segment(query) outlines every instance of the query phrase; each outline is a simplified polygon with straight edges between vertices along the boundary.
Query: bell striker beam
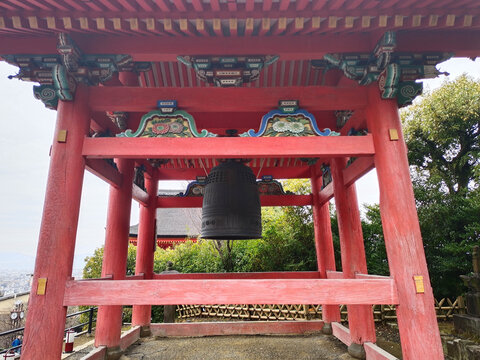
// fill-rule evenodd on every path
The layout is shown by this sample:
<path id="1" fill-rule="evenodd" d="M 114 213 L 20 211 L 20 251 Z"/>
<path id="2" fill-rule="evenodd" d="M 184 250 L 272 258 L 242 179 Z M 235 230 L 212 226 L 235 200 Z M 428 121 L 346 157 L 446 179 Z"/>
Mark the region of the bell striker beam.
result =
<path id="1" fill-rule="evenodd" d="M 156 216 L 158 185 L 158 180 L 145 173 L 145 186 L 149 197 L 148 206 L 140 205 L 138 242 L 137 247 L 135 275 L 144 274 L 144 279 L 153 279 L 153 266 L 155 246 L 156 236 Z M 141 326 L 146 327 L 150 325 L 151 317 L 151 305 L 134 305 L 132 312 L 132 326 Z"/>
<path id="2" fill-rule="evenodd" d="M 333 181 L 335 202 L 337 212 L 341 251 L 342 269 L 345 278 L 355 278 L 355 273 L 367 274 L 366 258 L 356 192 L 355 185 L 345 186 L 343 172 L 347 162 L 346 158 L 333 158 L 331 164 L 331 168 Z M 361 344 L 368 341 L 375 342 L 375 330 L 372 307 L 367 305 L 347 305 L 349 325 L 352 343 Z"/>
<path id="3" fill-rule="evenodd" d="M 110 187 L 109 201 L 108 206 L 105 243 L 102 267 L 102 277 L 106 277 L 110 276 L 115 280 L 122 280 L 126 278 L 126 269 L 128 246 L 129 228 L 132 197 L 132 187 L 134 168 L 134 161 L 130 159 L 116 159 L 119 172 L 123 175 L 123 180 L 120 188 Z M 100 306 L 98 311 L 97 320 L 97 325 L 95 339 L 95 346 L 105 345 L 113 351 L 120 344 L 120 340 L 122 321 L 122 306 Z"/>
<path id="4" fill-rule="evenodd" d="M 74 101 L 68 102 L 60 101 L 58 106 L 57 121 L 51 155 L 49 172 L 32 287 L 30 294 L 22 354 L 22 359 L 59 359 L 61 355 L 67 309 L 63 304 L 66 282 L 71 277 L 79 212 L 85 165 L 85 160 L 82 156 L 83 139 L 89 132 L 90 114 L 88 106 L 88 88 L 79 85 Z"/>
<path id="5" fill-rule="evenodd" d="M 313 219 L 317 267 L 321 278 L 327 278 L 326 270 L 336 271 L 332 233 L 329 208 L 329 201 L 321 204 L 319 200 L 320 185 L 322 181 L 322 177 L 319 173 L 318 164 L 311 167 L 312 173 L 311 182 L 313 198 Z M 341 321 L 340 310 L 338 305 L 322 305 L 322 319 L 325 323 L 324 332 L 327 331 L 328 324 L 332 322 L 337 322 Z"/>
<path id="6" fill-rule="evenodd" d="M 423 359 L 439 360 L 444 358 L 434 306 L 434 299 L 428 272 L 409 170 L 407 151 L 402 132 L 401 124 L 395 100 L 381 100 L 378 89 L 374 85 L 368 89 L 369 105 L 366 112 L 368 127 L 374 137 L 375 158 L 380 194 L 380 210 L 390 273 L 394 279 L 398 290 L 399 304 L 396 308 L 404 360 Z"/>

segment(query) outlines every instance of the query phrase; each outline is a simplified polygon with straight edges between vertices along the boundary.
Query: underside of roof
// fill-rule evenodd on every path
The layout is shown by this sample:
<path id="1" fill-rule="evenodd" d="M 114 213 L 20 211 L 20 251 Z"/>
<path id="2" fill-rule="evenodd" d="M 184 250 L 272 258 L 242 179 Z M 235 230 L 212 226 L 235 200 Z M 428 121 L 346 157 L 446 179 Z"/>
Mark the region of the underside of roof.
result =
<path id="1" fill-rule="evenodd" d="M 279 0 L 231 0 L 91 0 L 87 1 L 69 0 L 5 0 L 0 2 L 0 34 L 12 36 L 41 36 L 57 32 L 150 36 L 261 36 L 318 34 L 385 31 L 390 30 L 424 29 L 435 30 L 454 27 L 467 28 L 478 28 L 480 21 L 479 5 L 477 0 Z"/>

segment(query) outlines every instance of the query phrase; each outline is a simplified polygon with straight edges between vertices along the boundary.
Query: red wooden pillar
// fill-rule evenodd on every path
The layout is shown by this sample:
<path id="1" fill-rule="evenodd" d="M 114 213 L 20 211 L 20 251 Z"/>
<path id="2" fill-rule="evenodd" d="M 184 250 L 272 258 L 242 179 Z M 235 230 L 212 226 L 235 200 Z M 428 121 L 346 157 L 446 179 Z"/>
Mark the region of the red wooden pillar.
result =
<path id="1" fill-rule="evenodd" d="M 347 162 L 345 158 L 334 158 L 331 163 L 331 167 L 334 189 L 335 203 L 337 212 L 339 231 L 341 249 L 342 269 L 345 278 L 354 278 L 356 273 L 367 273 L 366 259 L 359 211 L 356 193 L 355 185 L 345 186 L 344 183 L 343 171 Z M 352 341 L 357 344 L 361 344 L 367 341 L 375 342 L 375 330 L 372 306 L 366 305 L 347 305 L 349 326 Z"/>
<path id="2" fill-rule="evenodd" d="M 397 308 L 397 315 L 402 347 L 403 356 L 404 360 L 423 359 L 430 359 L 435 360 L 444 358 L 434 305 L 433 294 L 428 273 L 409 171 L 406 146 L 403 138 L 396 100 L 382 100 L 377 87 L 371 86 L 368 91 L 369 103 L 367 110 L 368 129 L 372 133 L 375 147 L 375 162 L 379 182 L 380 198 L 380 209 L 390 273 L 395 280 L 398 291 L 399 304 Z M 415 275 L 423 277 L 423 288 L 417 288 L 414 279 Z"/>
<path id="3" fill-rule="evenodd" d="M 134 72 L 119 72 L 119 81 L 125 86 L 138 86 L 139 84 L 138 78 L 138 74 Z"/>
<path id="4" fill-rule="evenodd" d="M 65 283 L 71 276 L 85 164 L 84 158 L 81 156 L 84 137 L 88 134 L 90 119 L 88 104 L 88 88 L 79 85 L 73 102 L 58 102 L 57 121 L 51 153 L 50 166 L 47 184 L 43 214 L 40 231 L 34 275 L 28 308 L 22 353 L 22 359 L 59 359 L 61 356 L 67 307 L 63 306 Z M 65 141 L 61 138 L 66 135 Z"/>
<path id="5" fill-rule="evenodd" d="M 121 280 L 126 278 L 126 268 L 128 248 L 128 242 L 132 195 L 133 168 L 134 164 L 133 160 L 129 159 L 117 159 L 116 163 L 119 171 L 123 176 L 121 187 L 117 188 L 111 185 L 110 189 L 106 230 L 106 236 L 103 259 L 102 270 L 102 277 L 112 276 L 114 280 Z M 117 305 L 115 306 L 100 306 L 98 311 L 96 332 L 95 339 L 95 346 L 99 346 L 104 345 L 111 349 L 109 351 L 114 352 L 119 345 L 121 332 L 122 318 L 122 306 Z"/>
<path id="6" fill-rule="evenodd" d="M 313 219 L 317 265 L 318 270 L 321 278 L 326 278 L 326 270 L 336 271 L 335 260 L 329 208 L 329 203 L 319 204 L 319 194 L 322 182 L 322 177 L 317 165 L 312 166 L 312 174 L 311 181 L 313 197 Z M 322 305 L 322 318 L 325 323 L 323 330 L 324 333 L 331 333 L 331 322 L 337 322 L 341 321 L 340 310 L 338 305 Z"/>
<path id="7" fill-rule="evenodd" d="M 140 205 L 139 224 L 138 239 L 137 246 L 135 275 L 144 274 L 144 279 L 153 279 L 153 268 L 156 234 L 156 210 L 158 187 L 158 182 L 156 178 L 151 178 L 145 172 L 145 183 L 146 189 L 149 195 L 149 201 L 148 206 Z M 151 321 L 151 305 L 134 305 L 132 313 L 132 326 L 142 326 L 142 333 L 146 335 Z"/>

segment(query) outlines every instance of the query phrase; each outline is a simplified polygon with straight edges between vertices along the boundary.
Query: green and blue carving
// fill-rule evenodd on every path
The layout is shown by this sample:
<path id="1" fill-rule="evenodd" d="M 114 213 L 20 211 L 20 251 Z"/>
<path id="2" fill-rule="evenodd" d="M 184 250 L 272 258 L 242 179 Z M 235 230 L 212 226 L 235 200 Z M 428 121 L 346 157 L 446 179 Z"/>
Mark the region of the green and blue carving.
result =
<path id="1" fill-rule="evenodd" d="M 333 112 L 337 120 L 336 122 L 338 130 L 339 129 L 341 129 L 347 122 L 350 119 L 354 112 L 353 110 L 337 110 Z"/>
<path id="2" fill-rule="evenodd" d="M 194 119 L 191 115 L 184 111 L 178 110 L 167 115 L 159 110 L 154 110 L 142 116 L 138 129 L 134 133 L 130 129 L 117 135 L 117 137 L 195 137 L 199 138 L 210 137 L 215 137 L 218 136 L 204 129 L 198 133 Z"/>
<path id="3" fill-rule="evenodd" d="M 332 176 L 330 166 L 326 164 L 322 164 L 321 168 L 322 174 L 322 185 L 321 189 L 325 188 L 328 185 L 332 182 Z"/>
<path id="4" fill-rule="evenodd" d="M 6 62 L 19 67 L 19 73 L 8 78 L 17 78 L 24 81 L 39 82 L 41 87 L 35 86 L 34 91 L 35 97 L 41 100 L 45 99 L 45 105 L 50 108 L 55 109 L 59 100 L 69 101 L 73 99 L 77 83 L 83 83 L 89 85 L 97 85 L 109 80 L 118 71 L 131 71 L 136 72 L 150 70 L 151 63 L 145 62 L 136 62 L 128 55 L 111 54 L 99 55 L 85 54 L 81 51 L 68 34 L 61 32 L 58 36 L 57 48 L 58 54 L 36 55 L 1 55 Z M 45 89 L 54 89 L 57 97 L 56 101 L 50 100 L 50 94 L 42 97 L 42 93 L 49 92 Z"/>
<path id="5" fill-rule="evenodd" d="M 76 81 L 73 76 L 68 73 L 66 66 L 56 64 L 53 68 L 52 71 L 53 84 L 56 90 L 56 94 L 60 100 L 68 101 L 72 101 L 73 99 L 76 88 Z"/>
<path id="6" fill-rule="evenodd" d="M 197 76 L 201 80 L 219 87 L 237 87 L 243 84 L 257 80 L 259 77 L 262 69 L 278 60 L 279 56 L 269 55 L 252 55 L 250 56 L 177 56 L 177 60 L 186 66 L 192 68 L 196 72 Z"/>
<path id="7" fill-rule="evenodd" d="M 205 182 L 201 182 L 197 180 L 198 181 L 193 181 L 189 183 L 185 192 L 186 193 L 180 193 L 179 196 L 186 197 L 202 197 L 204 194 L 205 186 Z"/>
<path id="8" fill-rule="evenodd" d="M 34 97 L 39 100 L 42 101 L 47 108 L 54 110 L 57 108 L 58 104 L 58 100 L 59 100 L 55 89 L 53 85 L 39 85 L 37 86 L 33 86 Z"/>
<path id="9" fill-rule="evenodd" d="M 453 53 L 395 53 L 396 37 L 394 31 L 386 31 L 371 53 L 325 54 L 322 60 L 312 60 L 312 66 L 324 68 L 326 72 L 333 67 L 342 70 L 347 78 L 357 81 L 361 85 L 367 85 L 377 81 L 383 99 L 392 99 L 396 98 L 399 105 L 403 106 L 411 104 L 414 98 L 422 92 L 423 85 L 414 81 L 423 78 L 433 78 L 441 74 L 435 66 L 453 56 Z"/>
<path id="10" fill-rule="evenodd" d="M 323 129 L 323 131 L 318 128 L 316 121 L 313 115 L 305 110 L 301 109 L 298 109 L 292 112 L 285 112 L 281 110 L 282 106 L 279 110 L 273 110 L 263 116 L 261 122 L 258 132 L 253 129 L 238 135 L 241 137 L 276 137 L 299 136 L 337 136 L 341 134 L 333 131 L 328 128 Z"/>
<path id="11" fill-rule="evenodd" d="M 283 186 L 279 181 L 275 180 L 274 180 L 272 176 L 263 176 L 261 180 L 257 180 L 257 185 L 259 193 L 259 195 L 285 195 L 288 194 L 284 191 Z M 290 191 L 289 194 L 293 194 Z"/>

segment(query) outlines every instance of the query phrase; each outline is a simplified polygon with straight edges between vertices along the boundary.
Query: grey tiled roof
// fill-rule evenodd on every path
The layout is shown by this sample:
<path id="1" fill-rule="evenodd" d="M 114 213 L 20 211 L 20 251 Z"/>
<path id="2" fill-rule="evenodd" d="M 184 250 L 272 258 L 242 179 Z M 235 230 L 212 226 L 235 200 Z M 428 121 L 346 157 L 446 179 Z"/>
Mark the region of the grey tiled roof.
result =
<path id="1" fill-rule="evenodd" d="M 196 238 L 200 234 L 202 210 L 201 208 L 159 208 L 156 215 L 157 221 L 157 237 L 192 237 Z M 138 224 L 130 227 L 130 235 L 138 235 Z M 161 195 L 173 195 L 179 193 L 181 191 L 165 191 L 163 190 L 158 193 Z"/>

